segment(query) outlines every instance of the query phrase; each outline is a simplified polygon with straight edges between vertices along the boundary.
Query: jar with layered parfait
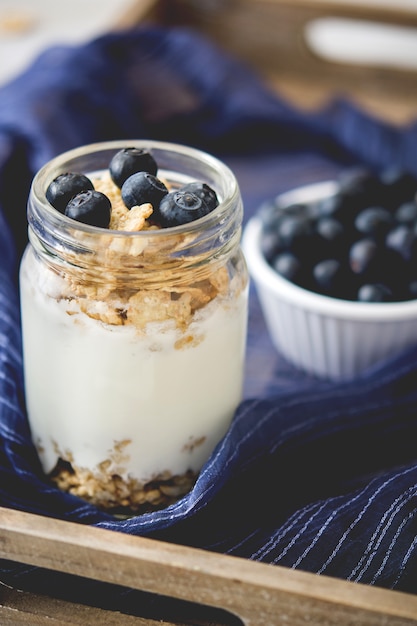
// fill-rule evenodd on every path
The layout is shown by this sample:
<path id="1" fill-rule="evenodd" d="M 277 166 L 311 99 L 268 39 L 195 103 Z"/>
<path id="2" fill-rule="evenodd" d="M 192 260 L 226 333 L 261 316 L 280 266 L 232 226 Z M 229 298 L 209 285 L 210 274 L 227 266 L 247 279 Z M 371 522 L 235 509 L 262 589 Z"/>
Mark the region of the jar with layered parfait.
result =
<path id="1" fill-rule="evenodd" d="M 34 177 L 28 204 L 29 241 L 20 268 L 21 309 L 26 403 L 32 437 L 45 473 L 61 488 L 111 512 L 135 514 L 169 505 L 191 489 L 199 472 L 228 429 L 242 395 L 247 318 L 248 275 L 240 247 L 242 204 L 236 177 L 224 163 L 205 153 L 182 145 L 140 140 L 92 144 L 64 153 L 46 164 Z"/>

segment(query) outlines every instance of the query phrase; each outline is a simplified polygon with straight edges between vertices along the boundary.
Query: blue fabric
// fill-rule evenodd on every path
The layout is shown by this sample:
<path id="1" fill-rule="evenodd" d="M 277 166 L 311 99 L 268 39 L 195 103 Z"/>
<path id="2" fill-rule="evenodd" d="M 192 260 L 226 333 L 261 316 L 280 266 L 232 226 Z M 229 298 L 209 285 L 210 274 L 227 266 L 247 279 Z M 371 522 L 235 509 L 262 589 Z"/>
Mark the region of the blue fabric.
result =
<path id="1" fill-rule="evenodd" d="M 0 90 L 0 505 L 123 532 L 143 535 L 360 582 L 417 593 L 417 349 L 413 347 L 395 359 L 379 365 L 352 381 L 340 384 L 316 380 L 292 368 L 271 347 L 255 292 L 251 289 L 245 397 L 228 432 L 203 469 L 192 492 L 165 510 L 119 521 L 76 498 L 58 491 L 43 475 L 31 442 L 24 406 L 16 265 L 27 239 L 25 207 L 30 181 L 37 169 L 56 154 L 77 145 L 109 139 L 138 137 L 177 141 L 209 150 L 230 164 L 240 181 L 245 207 L 245 222 L 263 200 L 292 187 L 334 177 L 346 164 L 365 163 L 377 168 L 394 163 L 417 173 L 417 125 L 399 129 L 377 121 L 345 101 L 336 101 L 313 115 L 299 112 L 266 88 L 252 72 L 189 31 L 152 29 L 108 35 L 81 47 L 64 47 L 46 51 L 25 73 Z M 2 562 L 0 578 L 13 583 L 52 586 L 43 571 Z"/>

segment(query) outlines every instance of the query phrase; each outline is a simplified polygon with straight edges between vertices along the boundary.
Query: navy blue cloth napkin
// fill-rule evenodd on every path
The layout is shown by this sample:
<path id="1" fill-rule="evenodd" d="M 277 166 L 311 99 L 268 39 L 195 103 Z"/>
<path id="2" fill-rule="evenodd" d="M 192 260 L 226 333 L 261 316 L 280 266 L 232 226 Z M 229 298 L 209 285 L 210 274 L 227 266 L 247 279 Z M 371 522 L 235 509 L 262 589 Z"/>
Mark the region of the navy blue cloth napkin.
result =
<path id="1" fill-rule="evenodd" d="M 181 142 L 211 151 L 233 167 L 242 186 L 246 221 L 263 200 L 292 186 L 333 177 L 348 164 L 365 163 L 377 168 L 393 164 L 417 171 L 417 125 L 399 129 L 380 122 L 346 101 L 333 101 L 323 110 L 308 114 L 297 110 L 267 88 L 251 71 L 190 31 L 150 28 L 108 35 L 79 47 L 61 47 L 46 51 L 26 72 L 0 90 L 0 505 L 123 532 L 142 535 L 355 581 L 417 593 L 417 348 L 413 348 L 393 360 L 380 364 L 354 380 L 338 384 L 313 379 L 292 368 L 271 347 L 255 293 L 251 290 L 245 397 L 237 411 L 232 426 L 203 469 L 192 492 L 166 509 L 121 521 L 72 496 L 58 491 L 43 475 L 29 434 L 23 393 L 17 271 L 19 257 L 27 241 L 25 207 L 30 181 L 37 169 L 57 153 L 82 144 L 116 138 L 150 138 Z M 50 593 L 51 584 L 37 568 L 18 567 L 5 561 L 1 564 L 0 579 L 22 584 L 30 580 L 44 581 Z"/>

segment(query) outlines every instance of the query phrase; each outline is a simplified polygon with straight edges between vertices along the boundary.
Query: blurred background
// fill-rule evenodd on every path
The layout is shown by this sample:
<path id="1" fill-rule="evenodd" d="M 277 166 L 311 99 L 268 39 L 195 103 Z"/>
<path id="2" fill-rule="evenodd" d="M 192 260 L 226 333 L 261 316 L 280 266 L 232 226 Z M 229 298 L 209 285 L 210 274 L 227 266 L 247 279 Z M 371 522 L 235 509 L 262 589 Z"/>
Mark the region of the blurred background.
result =
<path id="1" fill-rule="evenodd" d="M 79 44 L 110 30 L 124 29 L 143 23 L 153 23 L 171 26 L 181 25 L 197 30 L 254 67 L 281 94 L 299 106 L 309 108 L 321 106 L 329 97 L 347 95 L 371 113 L 396 124 L 402 124 L 415 119 L 417 111 L 417 0 L 222 0 L 72 0 L 68 2 L 53 0 L 0 0 L 0 84 L 4 84 L 22 71 L 44 48 L 57 44 Z"/>
<path id="2" fill-rule="evenodd" d="M 66 2 L 59 0 L 0 0 L 0 85 L 13 78 L 30 64 L 31 60 L 47 47 L 58 44 L 77 44 L 82 43 L 109 30 L 122 26 L 126 18 L 126 25 L 135 21 L 135 15 L 130 13 L 131 8 L 145 3 L 129 0 L 73 0 Z"/>

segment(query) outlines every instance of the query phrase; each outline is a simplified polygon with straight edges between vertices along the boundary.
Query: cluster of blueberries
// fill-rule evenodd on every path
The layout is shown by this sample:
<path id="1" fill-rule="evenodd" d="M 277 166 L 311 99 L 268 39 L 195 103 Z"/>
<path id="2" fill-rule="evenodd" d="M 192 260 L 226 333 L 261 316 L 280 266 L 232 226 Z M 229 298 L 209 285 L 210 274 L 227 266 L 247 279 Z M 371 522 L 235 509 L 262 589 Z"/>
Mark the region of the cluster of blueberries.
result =
<path id="1" fill-rule="evenodd" d="M 278 199 L 265 202 L 259 212 L 262 224 L 261 246 L 263 254 L 269 264 L 281 275 L 290 281 L 308 290 L 335 298 L 365 302 L 393 302 L 417 299 L 417 178 L 407 171 L 390 168 L 378 174 L 366 168 L 353 168 L 344 172 L 338 179 L 335 194 L 316 201 L 280 206 Z"/>
<path id="2" fill-rule="evenodd" d="M 217 194 L 207 184 L 196 181 L 190 182 L 175 190 L 169 191 L 164 182 L 157 177 L 158 165 L 149 150 L 129 146 L 117 152 L 110 161 L 109 170 L 113 182 L 120 188 L 123 201 L 128 209 L 146 203 L 152 204 L 153 212 L 150 221 L 153 225 L 164 228 L 185 224 L 200 218 L 212 211 L 218 204 Z M 105 194 L 95 190 L 92 181 L 83 173 L 67 172 L 59 175 L 50 183 L 46 191 L 46 198 L 53 207 L 68 217 L 90 225 L 105 228 L 109 227 L 111 216 L 111 202 Z"/>

